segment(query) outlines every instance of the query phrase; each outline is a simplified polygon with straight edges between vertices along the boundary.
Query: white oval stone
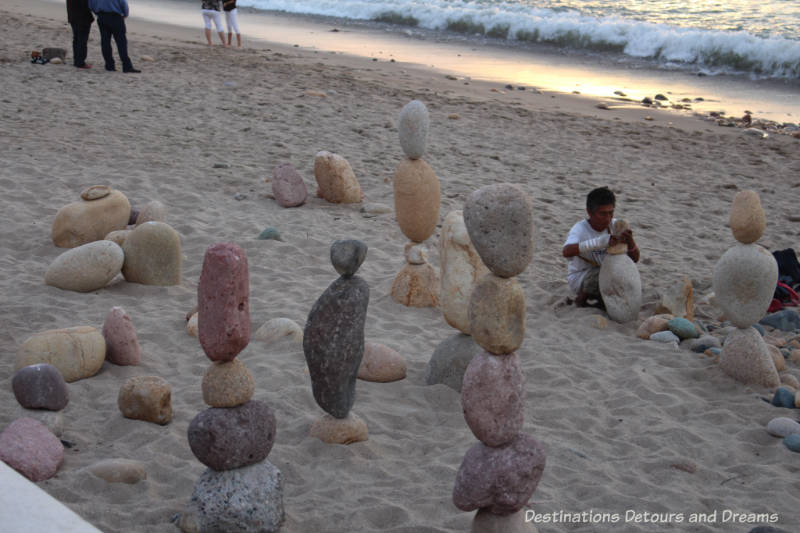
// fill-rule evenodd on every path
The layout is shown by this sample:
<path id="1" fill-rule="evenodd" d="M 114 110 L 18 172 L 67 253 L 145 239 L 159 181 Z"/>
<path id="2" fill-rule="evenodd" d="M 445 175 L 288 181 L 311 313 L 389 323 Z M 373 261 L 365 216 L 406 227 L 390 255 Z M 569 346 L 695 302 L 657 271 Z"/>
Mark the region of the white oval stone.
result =
<path id="1" fill-rule="evenodd" d="M 713 286 L 717 304 L 725 313 L 728 319 L 738 328 L 747 328 L 764 317 L 772 299 L 778 278 L 778 267 L 773 255 L 759 245 L 751 244 L 739 244 L 726 251 L 715 266 L 713 277 Z"/>
<path id="2" fill-rule="evenodd" d="M 642 301 L 641 280 L 637 266 L 625 253 L 617 255 L 607 255 L 601 266 L 599 276 L 599 284 L 600 292 L 608 314 L 610 318 L 618 322 L 623 323 L 637 319 Z"/>
<path id="3" fill-rule="evenodd" d="M 422 158 L 426 150 L 427 144 L 427 138 L 429 127 L 429 115 L 426 107 L 424 103 L 418 100 L 413 100 L 404 106 L 400 113 L 398 123 L 398 130 L 401 147 L 408 158 L 413 159 L 417 159 Z"/>
<path id="4" fill-rule="evenodd" d="M 100 240 L 70 249 L 57 257 L 46 271 L 45 278 L 45 283 L 62 289 L 80 292 L 87 292 L 99 289 L 106 286 L 121 271 L 124 260 L 124 253 L 120 246 L 109 240 Z"/>
<path id="5" fill-rule="evenodd" d="M 774 436 L 784 438 L 789 435 L 794 434 L 800 434 L 800 423 L 792 419 L 785 417 L 778 417 L 772 419 L 767 425 L 767 432 Z"/>

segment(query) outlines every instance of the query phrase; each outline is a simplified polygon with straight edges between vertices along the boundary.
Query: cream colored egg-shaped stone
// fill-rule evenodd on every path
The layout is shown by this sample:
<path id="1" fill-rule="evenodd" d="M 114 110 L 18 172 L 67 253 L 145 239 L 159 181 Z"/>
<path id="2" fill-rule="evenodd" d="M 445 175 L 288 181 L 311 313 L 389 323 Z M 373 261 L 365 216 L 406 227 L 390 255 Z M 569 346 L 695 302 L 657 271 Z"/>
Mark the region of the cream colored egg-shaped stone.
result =
<path id="1" fill-rule="evenodd" d="M 62 289 L 80 292 L 88 292 L 103 288 L 120 272 L 124 261 L 124 253 L 120 246 L 109 240 L 100 240 L 73 248 L 61 254 L 55 259 L 46 272 L 45 277 L 45 283 Z"/>
<path id="2" fill-rule="evenodd" d="M 766 313 L 773 296 L 778 277 L 778 267 L 773 255 L 757 244 L 738 244 L 726 251 L 714 267 L 713 286 L 717 304 L 724 312 L 727 317 L 736 327 L 746 328 L 759 321 Z"/>
<path id="3" fill-rule="evenodd" d="M 734 198 L 731 209 L 729 223 L 735 239 L 744 244 L 749 244 L 755 242 L 763 235 L 766 225 L 766 217 L 758 195 L 755 191 L 749 190 L 739 191 Z"/>

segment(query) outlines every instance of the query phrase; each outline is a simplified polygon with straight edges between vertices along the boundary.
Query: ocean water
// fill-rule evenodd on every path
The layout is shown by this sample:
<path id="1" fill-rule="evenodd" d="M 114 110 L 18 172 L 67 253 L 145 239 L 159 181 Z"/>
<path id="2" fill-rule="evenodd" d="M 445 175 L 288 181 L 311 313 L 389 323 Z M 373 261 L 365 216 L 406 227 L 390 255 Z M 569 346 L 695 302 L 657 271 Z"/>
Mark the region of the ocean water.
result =
<path id="1" fill-rule="evenodd" d="M 529 46 L 544 45 L 579 53 L 599 54 L 618 62 L 634 61 L 646 63 L 656 68 L 686 70 L 709 75 L 724 74 L 744 75 L 754 79 L 800 80 L 800 0 L 649 0 L 627 1 L 599 0 L 251 0 L 239 0 L 238 4 L 262 10 L 379 22 L 406 32 L 413 32 L 415 28 L 458 34 L 463 38 Z"/>

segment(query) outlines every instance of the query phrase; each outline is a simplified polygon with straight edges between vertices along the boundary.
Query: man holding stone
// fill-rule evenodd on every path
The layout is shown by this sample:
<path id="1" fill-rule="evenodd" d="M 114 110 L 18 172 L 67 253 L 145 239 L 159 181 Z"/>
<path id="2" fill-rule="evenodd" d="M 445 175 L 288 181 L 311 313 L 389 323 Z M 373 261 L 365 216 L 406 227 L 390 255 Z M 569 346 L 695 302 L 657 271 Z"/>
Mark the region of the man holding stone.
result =
<path id="1" fill-rule="evenodd" d="M 634 262 L 638 262 L 640 254 L 630 228 L 617 235 L 610 234 L 614 223 L 615 194 L 606 187 L 593 189 L 587 196 L 586 207 L 588 217 L 573 226 L 563 246 L 562 255 L 569 260 L 567 277 L 569 286 L 577 295 L 575 300 L 576 306 L 583 307 L 589 305 L 589 300 L 596 300 L 595 306 L 603 307 L 599 286 L 600 266 L 605 258 L 607 247 L 623 243 L 627 245 L 627 254 Z"/>

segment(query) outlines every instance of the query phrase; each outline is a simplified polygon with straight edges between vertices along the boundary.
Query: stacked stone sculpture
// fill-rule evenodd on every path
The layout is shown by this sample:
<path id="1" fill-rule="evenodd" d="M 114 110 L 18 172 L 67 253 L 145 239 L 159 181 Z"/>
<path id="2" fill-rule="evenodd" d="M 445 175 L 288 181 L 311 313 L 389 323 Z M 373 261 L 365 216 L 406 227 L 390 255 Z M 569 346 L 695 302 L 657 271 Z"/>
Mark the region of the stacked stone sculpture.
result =
<path id="1" fill-rule="evenodd" d="M 475 356 L 465 371 L 461 393 L 465 420 L 479 442 L 468 450 L 458 471 L 453 492 L 454 505 L 465 511 L 478 510 L 473 522 L 472 532 L 507 531 L 536 531 L 524 522 L 523 508 L 537 487 L 545 465 L 545 453 L 542 446 L 531 436 L 521 432 L 524 416 L 524 378 L 516 351 L 523 341 L 525 330 L 525 293 L 514 276 L 524 271 L 532 258 L 532 208 L 530 199 L 521 188 L 508 184 L 497 184 L 480 188 L 472 194 L 464 208 L 464 221 L 475 248 L 490 272 L 482 277 L 474 288 L 470 299 L 469 316 L 471 331 L 475 342 L 485 350 Z"/>
<path id="2" fill-rule="evenodd" d="M 611 319 L 621 323 L 625 323 L 638 318 L 639 311 L 641 307 L 642 297 L 641 281 L 637 266 L 627 255 L 627 244 L 621 243 L 607 248 L 607 255 L 601 266 L 599 276 L 599 285 L 600 291 L 606 311 Z M 617 220 L 612 230 L 613 235 L 619 235 L 629 227 L 625 220 Z"/>
<path id="3" fill-rule="evenodd" d="M 765 315 L 773 296 L 778 277 L 778 267 L 773 255 L 755 243 L 763 234 L 766 224 L 766 218 L 757 193 L 750 190 L 738 192 L 734 199 L 730 216 L 730 226 L 735 239 L 740 243 L 725 252 L 715 266 L 713 278 L 713 287 L 718 304 L 736 329 L 728 335 L 720 357 L 720 368 L 728 375 L 741 382 L 774 388 L 780 385 L 780 378 L 761 334 L 752 326 Z"/>
<path id="4" fill-rule="evenodd" d="M 398 126 L 401 147 L 407 157 L 396 168 L 394 179 L 394 197 L 396 218 L 401 230 L 411 242 L 405 248 L 406 265 L 395 278 L 391 293 L 394 300 L 406 306 L 421 307 L 434 307 L 438 305 L 438 277 L 435 268 L 427 262 L 425 250 L 421 244 L 433 234 L 438 223 L 441 195 L 439 182 L 433 170 L 422 158 L 426 150 L 429 121 L 428 110 L 422 102 L 414 99 L 401 110 Z"/>
<path id="5" fill-rule="evenodd" d="M 330 249 L 331 262 L 340 276 L 324 292 L 314 304 L 309 314 L 303 334 L 303 348 L 311 379 L 313 395 L 317 403 L 327 414 L 312 424 L 311 435 L 329 443 L 348 444 L 368 439 L 366 423 L 351 410 L 355 397 L 355 385 L 365 346 L 364 328 L 369 300 L 369 288 L 365 280 L 355 275 L 366 256 L 367 246 L 359 240 L 340 240 L 334 242 Z"/>
<path id="6" fill-rule="evenodd" d="M 468 312 L 470 300 L 475 283 L 489 271 L 481 260 L 470 239 L 464 220 L 462 211 L 451 211 L 444 219 L 440 240 L 440 289 L 439 302 L 444 317 L 447 323 L 461 332 L 446 339 L 437 347 L 426 369 L 425 384 L 430 385 L 442 383 L 460 392 L 464 373 L 473 356 L 480 351 L 480 347 L 474 343 L 470 335 L 471 331 Z"/>
<path id="7" fill-rule="evenodd" d="M 208 467 L 196 484 L 179 524 L 183 531 L 277 531 L 284 520 L 281 472 L 266 459 L 274 443 L 276 431 L 276 420 L 272 409 L 263 402 L 251 399 L 254 391 L 254 380 L 248 369 L 236 357 L 249 343 L 250 334 L 248 261 L 244 250 L 234 243 L 219 243 L 207 248 L 198 287 L 198 335 L 202 348 L 212 362 L 204 376 L 202 385 L 203 399 L 211 407 L 195 416 L 188 427 L 188 441 L 193 454 Z"/>

